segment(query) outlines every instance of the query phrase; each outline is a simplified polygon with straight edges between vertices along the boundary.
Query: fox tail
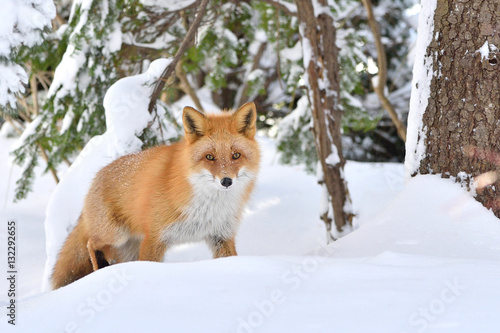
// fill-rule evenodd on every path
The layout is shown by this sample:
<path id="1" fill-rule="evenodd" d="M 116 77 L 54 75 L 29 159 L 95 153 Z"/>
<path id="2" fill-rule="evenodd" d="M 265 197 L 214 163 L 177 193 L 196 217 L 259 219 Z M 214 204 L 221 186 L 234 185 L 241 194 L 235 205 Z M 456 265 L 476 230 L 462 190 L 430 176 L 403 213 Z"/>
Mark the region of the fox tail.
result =
<path id="1" fill-rule="evenodd" d="M 81 223 L 78 223 L 67 238 L 60 252 L 52 274 L 52 285 L 53 289 L 57 289 L 75 281 L 91 273 L 93 269 L 89 253 L 87 247 L 87 238 Z"/>

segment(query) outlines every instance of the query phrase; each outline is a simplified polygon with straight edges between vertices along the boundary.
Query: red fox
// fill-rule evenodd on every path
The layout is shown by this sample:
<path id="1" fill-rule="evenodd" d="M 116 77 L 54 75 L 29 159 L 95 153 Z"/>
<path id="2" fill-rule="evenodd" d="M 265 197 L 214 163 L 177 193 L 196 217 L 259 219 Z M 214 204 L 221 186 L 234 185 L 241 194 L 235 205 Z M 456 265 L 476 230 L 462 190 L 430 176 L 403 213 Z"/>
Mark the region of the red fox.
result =
<path id="1" fill-rule="evenodd" d="M 256 109 L 254 103 L 247 103 L 234 112 L 224 112 L 220 114 L 204 114 L 190 107 L 185 107 L 183 111 L 184 139 L 176 144 L 156 147 L 119 158 L 99 171 L 93 181 L 84 202 L 84 206 L 77 224 L 66 240 L 61 250 L 52 275 L 52 287 L 56 289 L 66 285 L 102 267 L 116 263 L 136 260 L 161 261 L 167 248 L 175 244 L 198 241 L 206 241 L 212 250 L 214 258 L 237 255 L 235 247 L 235 236 L 244 207 L 254 187 L 260 160 L 260 150 L 255 140 L 256 126 Z"/>

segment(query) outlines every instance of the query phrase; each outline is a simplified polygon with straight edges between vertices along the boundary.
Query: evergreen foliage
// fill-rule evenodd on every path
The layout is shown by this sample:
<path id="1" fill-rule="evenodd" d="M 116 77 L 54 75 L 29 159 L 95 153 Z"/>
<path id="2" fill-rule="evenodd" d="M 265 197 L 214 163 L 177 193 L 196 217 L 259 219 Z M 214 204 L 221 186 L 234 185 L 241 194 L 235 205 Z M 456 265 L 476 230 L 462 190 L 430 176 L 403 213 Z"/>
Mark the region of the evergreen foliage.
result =
<path id="1" fill-rule="evenodd" d="M 40 157 L 46 160 L 47 169 L 56 174 L 62 163 L 71 163 L 90 138 L 103 133 L 106 129 L 103 100 L 108 88 L 120 78 L 144 72 L 151 61 L 161 57 L 170 57 L 174 55 L 194 18 L 197 2 L 193 0 L 173 4 L 168 1 L 138 0 L 55 0 L 58 16 L 53 22 L 55 31 L 43 33 L 43 43 L 13 44 L 11 53 L 0 56 L 0 63 L 22 64 L 30 71 L 22 81 L 27 87 L 25 92 L 21 89 L 10 91 L 20 98 L 9 107 L 2 107 L 2 115 L 20 132 L 24 132 L 14 153 L 16 162 L 23 167 L 23 176 L 17 183 L 17 199 L 26 198 L 34 179 L 33 169 Z M 304 89 L 304 70 L 297 18 L 265 1 L 227 1 L 212 0 L 194 42 L 180 62 L 192 91 L 188 91 L 179 78 L 170 78 L 161 99 L 155 121 L 141 137 L 144 147 L 178 139 L 181 128 L 179 116 L 173 104 L 185 95 L 209 89 L 212 103 L 221 108 L 234 108 L 249 100 L 256 101 L 259 111 L 259 126 L 270 134 L 277 133 L 277 142 L 283 163 L 305 164 L 311 172 L 317 163 L 309 102 Z M 376 57 L 361 3 L 354 0 L 331 1 L 330 10 L 336 24 L 341 70 L 341 105 L 345 111 L 343 129 L 347 139 L 345 153 L 350 158 L 377 153 L 365 144 L 366 139 L 382 136 L 393 143 L 397 141 L 395 133 L 387 134 L 382 109 L 372 103 L 368 59 Z M 388 57 L 390 92 L 402 91 L 411 74 L 406 56 L 412 33 L 409 23 L 402 19 L 402 13 L 414 0 L 381 0 L 377 6 Z M 409 98 L 409 93 L 399 93 L 403 105 Z M 407 110 L 400 108 L 402 116 Z"/>

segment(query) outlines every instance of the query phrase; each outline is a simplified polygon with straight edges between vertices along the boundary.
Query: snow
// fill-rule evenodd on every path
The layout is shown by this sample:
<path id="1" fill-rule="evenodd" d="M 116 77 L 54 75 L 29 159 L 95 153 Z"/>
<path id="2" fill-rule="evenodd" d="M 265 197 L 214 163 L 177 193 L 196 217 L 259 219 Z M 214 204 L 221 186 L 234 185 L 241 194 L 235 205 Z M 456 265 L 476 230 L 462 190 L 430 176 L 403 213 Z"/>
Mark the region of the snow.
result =
<path id="1" fill-rule="evenodd" d="M 141 3 L 146 6 L 152 6 L 164 8 L 170 11 L 178 11 L 190 6 L 196 1 L 194 0 L 167 0 L 169 1 L 163 0 L 140 0 Z"/>
<path id="2" fill-rule="evenodd" d="M 145 43 L 137 42 L 134 38 L 133 34 L 129 33 L 123 34 L 123 42 L 127 44 L 136 46 L 140 47 L 156 49 L 162 49 L 166 47 L 164 46 L 176 40 L 176 37 L 166 32 L 165 33 L 154 40 L 153 42 L 149 43 Z"/>
<path id="3" fill-rule="evenodd" d="M 298 61 L 302 59 L 302 48 L 301 43 L 295 43 L 294 47 L 288 48 L 284 48 L 280 53 L 281 57 L 292 62 L 294 62 Z"/>
<path id="4" fill-rule="evenodd" d="M 285 1 L 277 0 L 276 1 L 276 2 L 283 6 L 287 8 L 287 10 L 291 13 L 297 13 L 297 9 L 296 5 Z"/>
<path id="5" fill-rule="evenodd" d="M 498 50 L 498 49 L 496 46 L 496 45 L 490 43 L 486 40 L 484 44 L 475 52 L 478 53 L 481 55 L 481 60 L 488 59 L 489 57 L 490 52 L 494 52 Z"/>
<path id="6" fill-rule="evenodd" d="M 118 22 L 114 22 L 112 32 L 110 36 L 108 37 L 109 39 L 109 46 L 105 51 L 112 53 L 118 52 L 121 48 L 123 37 L 120 24 Z"/>
<path id="7" fill-rule="evenodd" d="M 14 25 L 15 27 L 17 16 L 17 9 L 14 0 L 8 0 L 3 3 L 3 8 L 0 12 L 0 55 L 4 56 L 8 56 L 10 53 L 9 36 L 11 35 Z"/>
<path id="8" fill-rule="evenodd" d="M 475 52 L 479 52 L 481 56 L 481 60 L 486 59 L 489 57 L 489 50 L 488 41 L 485 41 L 481 48 L 480 48 Z"/>
<path id="9" fill-rule="evenodd" d="M 39 116 L 36 116 L 31 122 L 27 124 L 25 129 L 22 134 L 18 139 L 14 146 L 13 145 L 13 150 L 14 150 L 18 149 L 24 145 L 28 137 L 36 133 L 37 127 L 41 124 L 43 117 Z"/>
<path id="10" fill-rule="evenodd" d="M 78 219 L 83 203 L 84 197 L 96 172 L 110 162 L 123 155 L 139 151 L 142 145 L 142 141 L 138 137 L 153 118 L 146 108 L 153 89 L 151 85 L 161 74 L 170 61 L 166 59 L 160 59 L 152 62 L 146 73 L 124 78 L 116 82 L 108 91 L 104 98 L 104 103 L 107 126 L 107 130 L 103 135 L 92 138 L 85 147 L 61 180 L 48 204 L 45 223 L 47 260 L 43 283 L 43 290 L 47 290 L 49 286 L 49 279 L 57 254 L 67 235 Z"/>
<path id="11" fill-rule="evenodd" d="M 77 76 L 80 69 L 84 66 L 86 57 L 83 50 L 77 50 L 74 45 L 70 44 L 65 52 L 61 61 L 55 70 L 53 81 L 48 92 L 48 97 L 55 95 L 61 97 L 75 90 L 77 81 Z"/>
<path id="12" fill-rule="evenodd" d="M 407 173 L 407 178 L 416 173 L 425 154 L 425 140 L 427 132 L 423 125 L 423 115 L 427 107 L 430 94 L 430 86 L 433 75 L 433 62 L 432 55 L 428 56 L 426 54 L 428 46 L 432 40 L 434 33 L 434 14 L 437 4 L 436 0 L 422 0 L 421 5 L 421 10 L 419 16 L 418 34 L 415 53 L 415 58 L 413 70 L 412 88 L 410 102 L 410 107 L 408 117 L 407 137 L 406 146 L 405 168 Z"/>
<path id="13" fill-rule="evenodd" d="M 317 215 L 321 189 L 314 176 L 306 174 L 301 167 L 283 166 L 275 163 L 276 153 L 273 140 L 258 136 L 264 157 L 255 194 L 246 211 L 237 239 L 238 257 L 212 260 L 205 244 L 185 245 L 169 250 L 164 263 L 138 262 L 115 265 L 98 271 L 60 290 L 39 293 L 38 288 L 42 277 L 45 239 L 41 228 L 47 199 L 55 186 L 49 175 L 40 176 L 30 199 L 16 204 L 11 203 L 12 191 L 0 193 L 0 202 L 5 202 L 0 217 L 3 221 L 14 219 L 18 222 L 19 274 L 16 328 L 9 326 L 4 318 L 0 323 L 1 332 L 139 332 L 179 331 L 184 332 L 327 332 L 333 329 L 342 332 L 494 332 L 500 321 L 494 309 L 500 307 L 500 290 L 497 285 L 500 272 L 500 225 L 497 218 L 454 182 L 435 176 L 417 176 L 404 183 L 404 166 L 396 163 L 371 163 L 347 162 L 345 172 L 360 227 L 350 234 L 327 246 L 324 227 Z M 0 147 L 0 171 L 16 180 L 21 169 L 8 165 L 7 152 L 15 141 L 2 137 Z M 73 191 L 66 191 L 66 201 L 58 206 L 60 214 L 73 210 L 76 219 L 79 208 L 70 206 L 72 198 L 81 191 L 73 186 Z M 0 188 L 8 188 L 8 177 L 1 177 Z M 0 304 L 7 304 L 6 293 L 2 293 Z M 7 227 L 3 227 L 0 234 L 3 244 Z M 2 279 L 1 289 L 6 291 L 6 280 Z M 87 180 L 78 177 L 77 186 Z M 5 251 L 1 251 L 1 260 L 5 262 Z"/>
<path id="14" fill-rule="evenodd" d="M 381 254 L 386 251 L 403 254 L 416 254 L 420 255 L 472 260 L 500 260 L 500 224 L 498 219 L 489 211 L 483 208 L 480 203 L 474 200 L 471 194 L 460 190 L 460 185 L 436 175 L 414 177 L 407 183 L 404 190 L 386 207 L 384 212 L 359 228 L 352 236 L 348 235 L 333 244 L 335 256 L 346 258 L 351 257 L 363 257 L 375 254 Z M 352 237 L 356 238 L 356 242 L 352 242 Z"/>
<path id="15" fill-rule="evenodd" d="M 109 58 L 112 53 L 115 53 L 121 49 L 121 45 L 124 38 L 122 33 L 120 24 L 116 22 L 112 25 L 110 29 L 105 29 L 106 33 L 99 38 L 90 39 L 86 38 L 81 38 L 81 36 L 91 36 L 96 34 L 95 30 L 99 28 L 99 24 L 92 21 L 95 19 L 90 12 L 94 2 L 90 0 L 75 0 L 72 4 L 70 17 L 68 22 L 74 21 L 77 8 L 81 11 L 77 23 L 69 37 L 70 44 L 68 45 L 61 61 L 56 68 L 53 80 L 48 92 L 48 97 L 55 97 L 54 106 L 59 105 L 58 100 L 63 98 L 68 95 L 73 97 L 76 93 L 75 90 L 84 91 L 89 87 L 91 80 L 86 71 L 82 72 L 82 68 L 94 66 L 96 60 L 88 55 L 89 50 L 101 45 L 100 51 L 102 58 Z M 102 8 L 101 25 L 104 25 L 104 21 L 110 5 L 107 1 L 103 1 L 99 4 Z M 104 76 L 102 66 L 96 66 L 93 70 L 95 76 L 100 76 L 104 82 Z M 61 35 L 67 28 L 67 26 L 62 26 L 56 34 Z"/>
<path id="16" fill-rule="evenodd" d="M 28 83 L 28 77 L 24 69 L 20 65 L 14 64 L 5 65 L 0 63 L 0 105 L 8 105 L 15 108 L 16 102 L 16 97 L 11 93 L 19 92 L 24 93 L 25 89 L 23 85 Z"/>
<path id="17" fill-rule="evenodd" d="M 328 15 L 333 17 L 332 10 L 330 4 L 331 3 L 333 3 L 333 1 L 329 1 L 329 3 L 325 5 L 324 5 L 315 0 L 312 1 L 313 6 L 314 14 L 315 17 L 319 17 L 321 15 Z"/>
<path id="18" fill-rule="evenodd" d="M 247 77 L 248 82 L 249 81 L 262 80 L 265 78 L 265 74 L 263 70 L 259 68 L 257 68 L 249 73 Z"/>
<path id="19" fill-rule="evenodd" d="M 299 25 L 299 29 L 301 32 L 301 42 L 302 46 L 303 62 L 304 68 L 308 68 L 310 63 L 313 59 L 314 55 L 311 44 L 309 40 L 305 35 L 304 30 L 305 32 L 305 27 L 303 24 Z M 304 77 L 307 72 L 307 70 L 306 70 L 304 75 Z"/>
<path id="20" fill-rule="evenodd" d="M 25 316 L 18 326 L 24 331 L 107 332 L 111 330 L 123 332 L 280 332 L 328 332 L 334 327 L 341 332 L 372 332 L 374 327 L 388 330 L 409 329 L 416 332 L 425 327 L 435 332 L 447 330 L 454 333 L 461 326 L 470 331 L 493 332 L 493 324 L 498 323 L 494 311 L 456 311 L 466 302 L 474 309 L 481 306 L 480 300 L 486 290 L 491 289 L 491 299 L 500 296 L 493 275 L 499 270 L 490 262 L 435 260 L 419 256 L 397 256 L 391 253 L 368 260 L 354 262 L 324 257 L 326 250 L 319 249 L 317 257 L 274 257 L 270 258 L 244 257 L 194 263 L 169 265 L 143 262 L 116 266 L 95 273 L 92 278 L 81 280 L 67 288 L 31 299 L 21 304 L 20 310 Z M 144 291 L 152 285 L 163 286 L 152 293 Z M 379 288 L 387 288 L 390 281 L 392 292 L 383 294 Z M 55 311 L 47 305 L 64 304 Z M 421 305 L 413 309 L 411 303 Z M 44 329 L 39 329 L 42 318 Z M 421 265 L 430 261 L 432 266 Z M 412 291 L 421 291 L 416 296 Z"/>
<path id="21" fill-rule="evenodd" d="M 0 55 L 9 56 L 12 48 L 16 48 L 22 44 L 32 46 L 41 42 L 40 34 L 40 30 L 50 25 L 51 18 L 55 17 L 56 11 L 53 1 L 49 0 L 27 0 L 23 1 L 15 0 L 2 0 L 2 11 L 0 11 Z"/>
<path id="22" fill-rule="evenodd" d="M 304 133 L 307 133 L 313 126 L 312 120 L 308 115 L 310 112 L 310 107 L 308 97 L 307 95 L 303 95 L 297 102 L 297 107 L 279 122 L 277 133 L 277 142 L 285 141 L 288 134 L 289 136 L 291 132 L 295 132 L 300 129 L 299 134 L 300 132 L 303 139 L 302 142 L 303 145 L 302 150 L 307 150 L 306 145 L 308 144 L 308 140 L 304 137 Z"/>
<path id="23" fill-rule="evenodd" d="M 228 29 L 225 29 L 221 32 L 223 32 L 224 39 L 225 37 L 229 42 L 229 44 L 233 45 L 237 45 L 238 43 L 238 38 L 232 31 Z M 231 6 L 230 4 L 229 6 Z"/>
<path id="24" fill-rule="evenodd" d="M 257 29 L 255 33 L 255 41 L 260 42 L 258 43 L 263 43 L 267 42 L 267 36 L 265 31 L 261 29 Z"/>
<path id="25" fill-rule="evenodd" d="M 67 132 L 70 127 L 75 115 L 74 114 L 72 106 L 70 106 L 62 121 L 61 127 L 60 130 L 60 134 L 65 134 L 63 133 Z"/>
<path id="26" fill-rule="evenodd" d="M 329 155 L 325 160 L 326 164 L 327 164 L 333 167 L 339 163 L 340 163 L 340 156 L 339 158 L 337 147 L 333 144 L 332 143 L 331 148 L 332 152 Z"/>
<path id="27" fill-rule="evenodd" d="M 140 150 L 142 143 L 138 137 L 154 118 L 146 111 L 153 83 L 169 63 L 165 58 L 152 62 L 146 73 L 118 80 L 108 91 L 104 100 L 107 124 L 106 134 L 92 138 L 69 169 L 60 171 L 61 181 L 57 187 L 50 175 L 43 175 L 43 162 L 36 168 L 37 178 L 33 192 L 25 202 L 13 203 L 14 190 L 10 183 L 21 176 L 22 169 L 12 165 L 8 154 L 40 125 L 41 118 L 35 118 L 18 140 L 7 139 L 8 125 L 4 124 L 0 132 L 0 173 L 9 176 L 0 177 L 0 219 L 17 223 L 17 327 L 9 325 L 5 316 L 0 322 L 1 332 L 256 332 L 495 332 L 499 326 L 500 290 L 497 285 L 500 274 L 500 222 L 457 183 L 436 176 L 403 177 L 415 172 L 423 155 L 425 130 L 422 126 L 422 115 L 426 108 L 432 71 L 432 59 L 425 57 L 426 46 L 433 37 L 432 14 L 436 5 L 435 0 L 423 0 L 413 88 L 412 100 L 407 148 L 409 152 L 405 166 L 395 163 L 363 163 L 348 161 L 345 170 L 357 229 L 328 246 L 325 227 L 317 213 L 330 207 L 316 176 L 307 174 L 302 166 L 285 166 L 278 164 L 275 142 L 259 133 L 258 138 L 262 151 L 262 165 L 254 195 L 245 211 L 236 241 L 239 256 L 214 260 L 205 244 L 186 244 L 169 249 L 163 263 L 133 262 L 107 267 L 56 291 L 48 291 L 48 281 L 58 250 L 80 213 L 84 196 L 96 171 L 119 156 Z M 54 87 L 68 89 L 78 75 L 73 67 L 82 63 L 79 55 L 69 51 L 57 69 Z M 301 124 L 301 118 L 308 109 L 307 96 L 302 96 L 295 112 L 282 121 L 282 128 L 312 127 L 310 123 Z M 123 37 L 117 24 L 107 41 L 110 52 L 118 48 Z M 179 123 L 183 105 L 193 105 L 187 95 L 171 106 L 170 110 Z M 204 109 L 210 111 L 215 108 L 208 88 L 197 91 Z M 0 261 L 6 263 L 7 227 L 0 228 Z M 194 1 L 142 0 L 142 4 L 187 6 Z M 0 307 L 9 305 L 7 278 L 0 283 Z M 309 40 L 303 39 L 304 64 L 309 65 L 311 53 Z M 340 160 L 335 147 L 326 162 L 334 166 Z M 290 60 L 298 58 L 298 48 L 286 50 Z M 63 132 L 73 116 L 69 111 L 61 124 Z M 1 31 L 9 22 L 0 20 L 0 50 L 3 46 Z M 91 0 L 80 0 L 81 5 L 89 6 Z M 292 4 L 279 2 L 293 10 Z M 0 104 L 3 85 L 0 80 Z M 35 0 L 37 4 L 50 2 Z"/>
<path id="28" fill-rule="evenodd" d="M 45 26 L 50 26 L 52 17 L 55 17 L 56 11 L 54 4 L 52 0 L 27 0 L 23 1 L 15 0 L 2 0 L 2 9 L 0 12 L 0 58 L 5 58 L 0 64 L 0 106 L 9 106 L 15 109 L 16 103 L 15 95 L 24 92 L 24 88 L 23 84 L 27 84 L 28 77 L 24 69 L 19 65 L 13 62 L 10 58 L 15 49 L 23 45 L 30 47 L 42 42 L 41 35 L 41 31 Z"/>
<path id="29" fill-rule="evenodd" d="M 205 112 L 210 112 L 215 111 L 219 109 L 212 99 L 212 93 L 210 89 L 206 86 L 202 88 L 197 90 L 197 94 L 202 107 Z M 194 107 L 194 103 L 188 95 L 185 95 L 170 106 L 171 112 L 175 118 L 178 124 L 182 124 L 182 119 L 183 109 L 185 106 L 189 106 Z"/>

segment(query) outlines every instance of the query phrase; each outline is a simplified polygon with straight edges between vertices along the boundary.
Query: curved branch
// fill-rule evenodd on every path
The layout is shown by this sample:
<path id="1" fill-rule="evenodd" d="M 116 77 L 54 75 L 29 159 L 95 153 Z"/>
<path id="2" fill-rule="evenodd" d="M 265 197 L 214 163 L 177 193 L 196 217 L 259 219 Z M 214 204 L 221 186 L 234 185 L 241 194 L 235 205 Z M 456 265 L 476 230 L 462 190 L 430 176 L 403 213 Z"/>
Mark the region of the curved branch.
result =
<path id="1" fill-rule="evenodd" d="M 399 118 L 393 106 L 385 94 L 385 89 L 387 77 L 387 65 L 386 54 L 381 40 L 381 36 L 379 28 L 373 14 L 371 2 L 370 0 L 362 0 L 364 6 L 367 12 L 368 23 L 372 31 L 377 52 L 377 65 L 379 70 L 378 75 L 378 82 L 376 86 L 374 86 L 374 90 L 377 94 L 380 100 L 382 105 L 387 111 L 396 128 L 398 135 L 406 143 L 406 128 Z"/>
<path id="2" fill-rule="evenodd" d="M 194 38 L 196 32 L 206 12 L 206 10 L 209 0 L 202 0 L 198 7 L 198 11 L 195 19 L 189 29 L 187 33 L 175 55 L 171 63 L 167 66 L 158 80 L 155 86 L 152 94 L 150 98 L 150 102 L 147 110 L 151 113 L 155 110 L 156 106 L 156 102 L 160 95 L 165 85 L 167 78 L 171 76 L 175 70 L 176 65 Z"/>
<path id="3" fill-rule="evenodd" d="M 182 67 L 182 63 L 183 62 L 179 61 L 176 66 L 175 73 L 176 71 L 176 75 L 180 82 L 180 86 L 183 91 L 190 97 L 195 105 L 196 109 L 199 111 L 204 112 L 203 106 L 202 106 L 197 94 L 189 82 L 187 76 Z"/>
<path id="4" fill-rule="evenodd" d="M 262 42 L 260 45 L 258 50 L 254 58 L 254 60 L 251 68 L 249 72 L 247 73 L 250 73 L 258 68 L 259 68 L 259 64 L 262 57 L 267 46 L 267 42 Z M 239 107 L 248 101 L 248 91 L 249 89 L 248 80 L 244 80 L 243 86 L 240 91 L 240 95 L 236 105 L 235 103 L 235 108 Z"/>

